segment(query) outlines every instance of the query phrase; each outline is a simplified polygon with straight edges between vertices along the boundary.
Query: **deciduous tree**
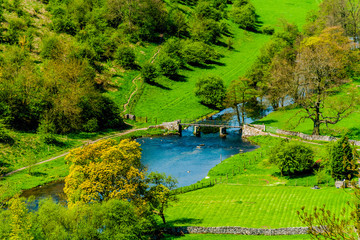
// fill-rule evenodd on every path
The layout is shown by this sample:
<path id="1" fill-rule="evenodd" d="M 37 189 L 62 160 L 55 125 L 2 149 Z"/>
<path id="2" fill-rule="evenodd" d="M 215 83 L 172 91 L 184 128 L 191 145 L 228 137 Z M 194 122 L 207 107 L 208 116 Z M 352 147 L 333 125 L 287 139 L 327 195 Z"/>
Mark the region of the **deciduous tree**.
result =
<path id="1" fill-rule="evenodd" d="M 272 149 L 270 155 L 270 162 L 275 163 L 280 170 L 282 177 L 285 173 L 289 176 L 293 175 L 310 170 L 314 163 L 313 158 L 313 153 L 312 149 L 301 144 L 292 142 L 288 143 L 282 142 Z"/>
<path id="2" fill-rule="evenodd" d="M 241 77 L 237 80 L 233 80 L 227 90 L 226 95 L 224 102 L 225 107 L 229 107 L 233 108 L 236 113 L 239 124 L 244 124 L 246 111 L 247 111 L 246 107 L 246 103 L 252 100 L 256 95 L 256 90 L 251 87 L 250 84 L 250 80 L 244 77 Z M 241 121 L 240 119 L 241 116 Z"/>
<path id="3" fill-rule="evenodd" d="M 200 98 L 201 103 L 202 103 L 209 106 L 213 108 L 222 108 L 223 101 L 225 97 L 226 91 L 223 81 L 219 76 L 213 75 L 207 75 L 209 76 L 199 78 L 199 79 L 196 84 L 195 93 L 196 96 Z"/>
<path id="4" fill-rule="evenodd" d="M 71 151 L 66 159 L 71 163 L 70 171 L 69 175 L 65 178 L 65 186 L 64 191 L 68 197 L 69 204 L 73 204 L 78 201 L 87 203 L 90 202 L 100 202 L 115 198 L 116 199 L 124 199 L 134 201 L 141 201 L 140 194 L 146 185 L 144 182 L 145 174 L 145 170 L 142 166 L 140 161 L 141 155 L 140 145 L 134 141 L 128 140 L 123 140 L 118 144 L 113 140 L 105 140 L 80 148 Z"/>
<path id="5" fill-rule="evenodd" d="M 170 191 L 176 188 L 177 180 L 170 176 L 166 176 L 165 173 L 152 172 L 148 177 L 149 184 L 151 186 L 147 194 L 152 207 L 155 213 L 160 216 L 164 224 L 166 224 L 165 216 L 164 211 L 169 205 L 171 201 L 177 201 L 177 196 Z"/>
<path id="6" fill-rule="evenodd" d="M 356 102 L 356 96 L 353 92 L 349 91 L 347 95 L 339 97 L 333 97 L 335 90 L 348 80 L 346 72 L 346 66 L 348 63 L 348 58 L 351 45 L 349 39 L 344 34 L 343 29 L 336 27 L 326 29 L 318 36 L 304 39 L 300 47 L 297 59 L 296 74 L 299 79 L 300 86 L 299 89 L 300 94 L 297 102 L 306 112 L 306 118 L 310 119 L 313 123 L 313 135 L 320 135 L 320 124 L 335 124 L 350 114 Z"/>

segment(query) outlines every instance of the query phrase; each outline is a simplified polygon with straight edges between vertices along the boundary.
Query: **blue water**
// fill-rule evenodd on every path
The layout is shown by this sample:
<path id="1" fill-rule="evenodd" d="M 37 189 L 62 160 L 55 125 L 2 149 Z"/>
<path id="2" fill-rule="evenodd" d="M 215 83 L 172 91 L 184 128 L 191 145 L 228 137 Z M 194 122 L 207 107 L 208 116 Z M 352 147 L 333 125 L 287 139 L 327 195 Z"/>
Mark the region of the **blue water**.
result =
<path id="1" fill-rule="evenodd" d="M 210 169 L 217 165 L 223 160 L 231 156 L 239 153 L 240 149 L 244 152 L 252 151 L 258 147 L 242 140 L 238 130 L 228 131 L 228 136 L 224 139 L 219 137 L 219 133 L 209 134 L 201 134 L 201 137 L 196 137 L 192 135 L 192 128 L 187 131 L 183 131 L 183 136 L 172 136 L 145 138 L 137 139 L 143 149 L 142 156 L 142 163 L 148 168 L 148 172 L 156 171 L 165 173 L 174 177 L 178 180 L 178 187 L 190 185 L 206 177 Z"/>

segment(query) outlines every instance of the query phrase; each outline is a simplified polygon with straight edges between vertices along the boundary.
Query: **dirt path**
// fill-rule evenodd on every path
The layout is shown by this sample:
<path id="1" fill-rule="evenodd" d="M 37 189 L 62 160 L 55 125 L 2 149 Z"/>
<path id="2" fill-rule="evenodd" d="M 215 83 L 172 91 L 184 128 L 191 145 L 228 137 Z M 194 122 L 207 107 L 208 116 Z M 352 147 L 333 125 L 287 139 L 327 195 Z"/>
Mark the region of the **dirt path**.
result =
<path id="1" fill-rule="evenodd" d="M 137 92 L 138 90 L 138 85 L 136 83 L 137 80 L 141 79 L 141 75 L 140 74 L 136 76 L 132 81 L 133 85 L 134 83 L 136 87 L 135 89 L 131 94 L 128 99 L 127 103 L 123 106 L 124 109 L 122 113 L 126 112 L 127 110 L 127 106 L 129 105 L 132 98 Z M 151 63 L 153 63 L 155 61 L 156 57 L 160 51 L 160 47 L 157 52 L 151 57 L 150 62 Z"/>
<path id="2" fill-rule="evenodd" d="M 21 168 L 8 173 L 3 175 L 3 177 L 9 176 L 13 174 L 26 169 L 30 167 L 38 165 L 55 160 L 56 159 L 66 156 L 71 151 L 68 151 L 62 154 L 48 159 L 37 163 L 33 165 L 24 167 Z M 120 136 L 121 136 L 137 131 L 146 130 L 149 128 L 141 128 L 137 129 L 133 129 L 127 130 L 123 132 L 118 133 L 100 138 L 93 141 L 90 141 L 86 144 L 92 144 L 97 142 L 101 140 L 113 138 Z"/>

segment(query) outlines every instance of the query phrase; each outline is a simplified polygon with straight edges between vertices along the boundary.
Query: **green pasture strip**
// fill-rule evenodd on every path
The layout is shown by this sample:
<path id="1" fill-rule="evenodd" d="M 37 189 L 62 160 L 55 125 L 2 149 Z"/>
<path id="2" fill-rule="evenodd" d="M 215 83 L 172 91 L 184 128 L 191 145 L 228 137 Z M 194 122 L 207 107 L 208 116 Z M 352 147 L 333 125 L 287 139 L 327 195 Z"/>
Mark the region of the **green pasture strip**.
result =
<path id="1" fill-rule="evenodd" d="M 19 172 L 9 176 L 0 179 L 1 191 L 0 199 L 1 201 L 8 198 L 13 196 L 23 190 L 30 189 L 40 185 L 61 179 L 68 175 L 69 171 L 69 165 L 65 164 L 65 157 L 62 157 L 40 165 L 38 165 L 31 167 L 30 174 L 28 169 Z"/>
<path id="2" fill-rule="evenodd" d="M 300 28 L 306 23 L 306 18 L 309 11 L 317 9 L 319 4 L 322 0 L 274 0 L 270 1 L 266 0 L 251 0 L 256 9 L 256 13 L 260 16 L 258 20 L 265 25 L 269 25 L 273 26 L 276 30 L 281 29 L 281 25 L 280 20 L 283 19 L 295 24 Z"/>
<path id="3" fill-rule="evenodd" d="M 223 234 L 186 234 L 183 236 L 167 236 L 163 239 L 168 240 L 176 240 L 209 240 L 307 240 L 312 238 L 308 235 L 286 235 L 272 236 L 256 235 L 258 236 L 250 235 L 243 235 Z"/>
<path id="4" fill-rule="evenodd" d="M 311 210 L 316 206 L 321 206 L 326 203 L 327 208 L 333 212 L 339 212 L 342 208 L 347 206 L 346 203 L 351 197 L 350 190 L 337 189 L 333 187 L 316 190 L 306 187 L 300 187 L 278 186 L 274 187 L 258 186 L 224 185 L 220 184 L 210 188 L 206 188 L 191 192 L 179 195 L 179 201 L 166 211 L 167 219 L 168 223 L 177 226 L 202 226 L 206 227 L 227 226 L 236 226 L 258 228 L 268 228 L 299 227 L 304 225 L 299 220 L 296 212 L 304 205 L 306 209 Z"/>

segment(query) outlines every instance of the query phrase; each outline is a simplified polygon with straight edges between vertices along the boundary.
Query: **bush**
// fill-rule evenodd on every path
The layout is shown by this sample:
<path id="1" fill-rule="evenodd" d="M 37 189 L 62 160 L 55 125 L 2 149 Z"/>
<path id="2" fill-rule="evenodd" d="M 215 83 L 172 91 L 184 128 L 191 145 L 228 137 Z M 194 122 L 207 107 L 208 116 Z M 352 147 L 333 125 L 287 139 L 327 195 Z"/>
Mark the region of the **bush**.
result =
<path id="1" fill-rule="evenodd" d="M 338 140 L 329 147 L 329 157 L 332 177 L 336 180 L 351 179 L 357 174 L 357 162 L 356 164 L 357 159 L 355 154 L 355 150 L 351 146 L 349 142 L 347 137 L 345 136 Z"/>
<path id="2" fill-rule="evenodd" d="M 285 174 L 291 177 L 291 176 L 311 170 L 314 163 L 313 158 L 313 153 L 312 149 L 299 143 L 292 142 L 288 143 L 283 141 L 278 145 L 271 149 L 270 156 L 270 162 L 276 164 L 280 170 L 282 176 Z"/>
<path id="3" fill-rule="evenodd" d="M 15 142 L 13 138 L 10 136 L 9 131 L 1 121 L 0 124 L 0 143 L 8 144 L 12 145 Z M 0 172 L 1 174 L 1 170 Z"/>
<path id="4" fill-rule="evenodd" d="M 144 81 L 147 82 L 153 82 L 154 80 L 158 75 L 156 68 L 153 64 L 149 63 L 145 63 L 142 68 L 141 71 L 141 75 Z"/>
<path id="5" fill-rule="evenodd" d="M 232 12 L 231 10 L 230 15 L 233 21 L 238 24 L 240 28 L 248 30 L 255 30 L 256 28 L 256 15 L 254 6 L 249 3 L 240 7 L 233 7 Z"/>
<path id="6" fill-rule="evenodd" d="M 60 57 L 63 53 L 63 49 L 61 41 L 58 36 L 52 35 L 47 37 L 42 41 L 41 56 L 44 58 L 55 59 Z"/>
<path id="7" fill-rule="evenodd" d="M 46 117 L 43 119 L 42 119 L 37 130 L 38 135 L 39 134 L 41 141 L 47 144 L 51 144 L 56 143 L 58 142 L 55 135 L 53 134 L 56 132 L 56 128 L 55 124 Z"/>
<path id="8" fill-rule="evenodd" d="M 265 25 L 261 28 L 261 32 L 268 35 L 273 35 L 275 31 L 273 27 L 269 25 Z"/>
<path id="9" fill-rule="evenodd" d="M 115 55 L 115 61 L 123 67 L 128 68 L 134 67 L 136 58 L 134 50 L 131 47 L 127 46 L 121 46 L 116 50 Z"/>
<path id="10" fill-rule="evenodd" d="M 226 94 L 226 90 L 223 81 L 219 76 L 213 75 L 208 75 L 210 76 L 203 77 L 198 80 L 196 84 L 195 95 L 200 98 L 201 103 L 202 103 L 212 108 L 216 108 L 218 109 L 222 108 L 224 99 Z"/>
<path id="11" fill-rule="evenodd" d="M 203 64 L 209 61 L 211 61 L 219 58 L 218 54 L 213 48 L 206 44 L 202 42 L 198 42 L 186 41 L 183 46 L 181 50 L 181 55 L 183 59 L 187 62 L 191 64 Z"/>
<path id="12" fill-rule="evenodd" d="M 176 75 L 180 66 L 180 65 L 176 60 L 172 58 L 167 55 L 164 55 L 160 57 L 158 61 L 159 71 L 162 74 L 166 76 L 172 76 Z"/>

